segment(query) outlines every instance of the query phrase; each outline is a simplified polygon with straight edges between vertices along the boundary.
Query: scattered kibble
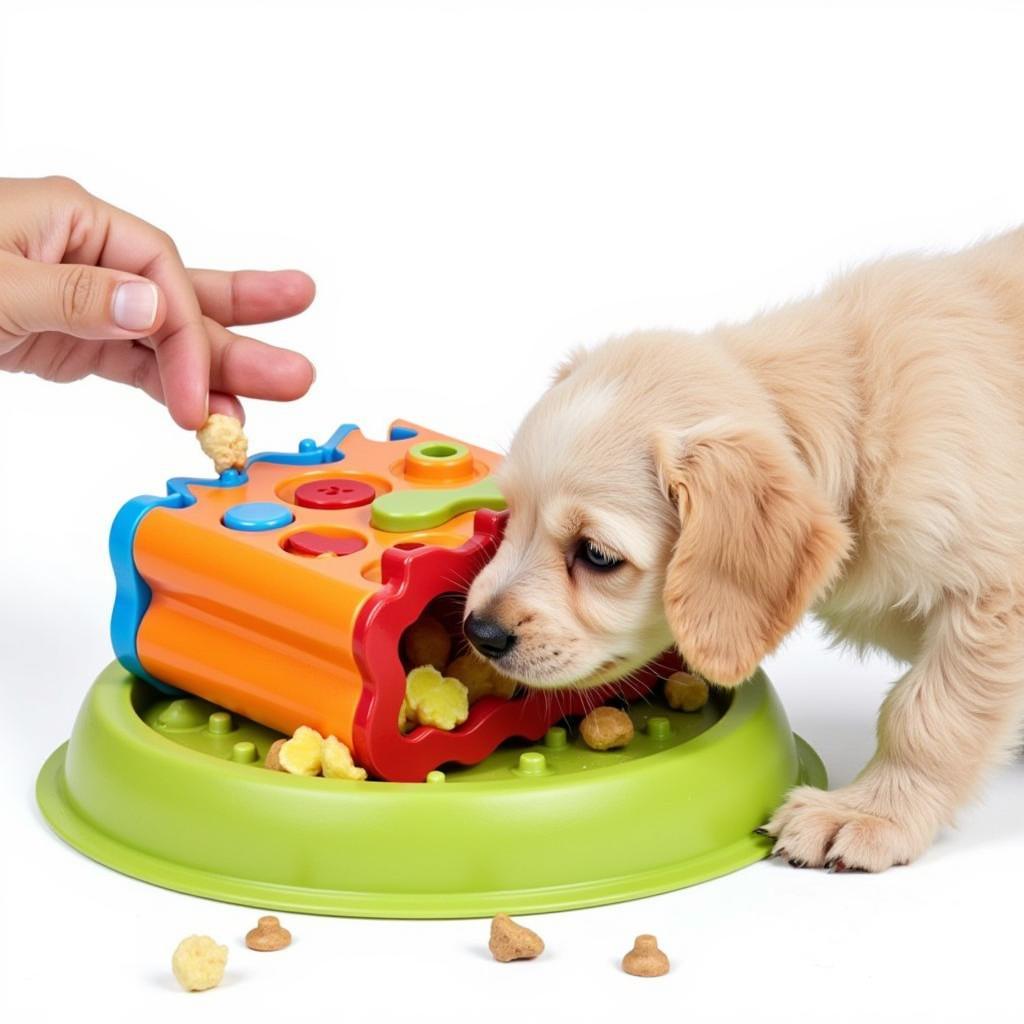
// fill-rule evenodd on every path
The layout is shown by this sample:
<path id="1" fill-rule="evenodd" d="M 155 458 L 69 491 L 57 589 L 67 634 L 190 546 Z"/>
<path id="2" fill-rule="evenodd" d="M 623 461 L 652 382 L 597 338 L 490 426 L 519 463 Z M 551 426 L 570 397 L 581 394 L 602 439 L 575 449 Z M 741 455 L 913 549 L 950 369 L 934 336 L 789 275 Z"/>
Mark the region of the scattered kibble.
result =
<path id="1" fill-rule="evenodd" d="M 257 927 L 248 932 L 245 940 L 248 948 L 257 951 L 275 951 L 285 948 L 290 945 L 292 938 L 291 933 L 281 925 L 279 919 L 275 916 L 268 915 L 259 917 Z"/>
<path id="2" fill-rule="evenodd" d="M 489 948 L 495 959 L 501 962 L 508 962 L 521 959 L 532 959 L 540 955 L 544 949 L 544 942 L 537 933 L 515 922 L 506 914 L 495 915 L 491 924 Z"/>
<path id="3" fill-rule="evenodd" d="M 343 779 L 362 781 L 368 777 L 365 769 L 354 764 L 352 756 L 347 746 L 331 734 L 324 740 L 321 753 L 322 767 L 323 776 L 327 778 Z"/>
<path id="4" fill-rule="evenodd" d="M 430 665 L 422 665 L 411 670 L 407 677 L 405 700 L 399 718 L 399 727 L 412 720 L 417 724 L 450 731 L 467 720 L 469 710 L 467 687 L 457 679 L 442 676 L 440 671 Z"/>
<path id="5" fill-rule="evenodd" d="M 591 711 L 580 723 L 580 735 L 587 746 L 594 750 L 603 751 L 626 746 L 634 737 L 634 726 L 628 714 L 617 708 L 602 706 Z"/>
<path id="6" fill-rule="evenodd" d="M 322 749 L 324 741 L 320 733 L 306 726 L 300 726 L 291 738 L 282 745 L 278 753 L 278 761 L 282 769 L 292 774 L 308 776 L 315 776 L 320 773 L 322 765 Z"/>
<path id="7" fill-rule="evenodd" d="M 444 670 L 451 654 L 451 639 L 443 624 L 432 616 L 424 615 L 406 630 L 403 639 L 403 645 L 406 661 L 409 666 L 432 666 L 440 672 Z"/>
<path id="8" fill-rule="evenodd" d="M 645 934 L 636 937 L 632 950 L 625 955 L 622 962 L 622 969 L 629 974 L 641 977 L 654 977 L 663 975 L 668 973 L 670 968 L 668 957 L 658 946 L 656 936 Z"/>
<path id="9" fill-rule="evenodd" d="M 709 698 L 709 686 L 704 680 L 683 671 L 678 671 L 669 676 L 665 682 L 664 692 L 666 701 L 672 709 L 690 712 L 700 710 L 707 702 Z"/>
<path id="10" fill-rule="evenodd" d="M 268 769 L 306 776 L 322 775 L 327 778 L 344 779 L 362 781 L 368 777 L 365 769 L 354 764 L 351 752 L 345 744 L 332 734 L 323 739 L 320 733 L 310 727 L 300 726 L 291 739 L 277 739 L 269 748 L 263 765 Z"/>
<path id="11" fill-rule="evenodd" d="M 456 678 L 467 687 L 469 704 L 473 704 L 482 697 L 492 695 L 507 699 L 511 698 L 517 685 L 515 681 L 500 674 L 489 661 L 470 653 L 465 653 L 450 662 L 444 672 L 445 676 Z"/>
<path id="12" fill-rule="evenodd" d="M 241 423 L 236 417 L 215 413 L 210 415 L 205 424 L 197 432 L 197 437 L 204 453 L 213 460 L 216 471 L 219 475 L 232 468 L 242 471 L 245 467 L 248 447 L 248 442 Z"/>
<path id="13" fill-rule="evenodd" d="M 228 954 L 228 947 L 218 944 L 208 936 L 192 935 L 181 941 L 175 950 L 172 959 L 172 969 L 175 977 L 186 991 L 203 991 L 217 986 L 223 978 Z"/>
<path id="14" fill-rule="evenodd" d="M 280 765 L 280 751 L 283 746 L 287 742 L 285 738 L 280 738 L 271 745 L 266 755 L 264 763 L 265 767 L 271 770 L 278 771 L 282 771 L 286 770 Z"/>

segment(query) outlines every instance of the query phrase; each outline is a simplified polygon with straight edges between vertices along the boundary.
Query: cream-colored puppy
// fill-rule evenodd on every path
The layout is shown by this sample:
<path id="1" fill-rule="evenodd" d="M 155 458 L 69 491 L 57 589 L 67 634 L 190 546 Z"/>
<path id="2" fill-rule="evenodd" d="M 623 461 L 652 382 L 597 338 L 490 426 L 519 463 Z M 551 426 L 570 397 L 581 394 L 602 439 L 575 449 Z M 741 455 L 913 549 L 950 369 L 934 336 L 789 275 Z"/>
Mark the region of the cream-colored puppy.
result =
<path id="1" fill-rule="evenodd" d="M 674 642 L 692 669 L 723 686 L 740 684 L 811 607 L 840 640 L 884 648 L 910 666 L 881 707 L 877 754 L 852 784 L 832 792 L 798 787 L 768 824 L 778 852 L 796 864 L 879 870 L 917 857 L 977 786 L 986 769 L 1011 748 L 1024 703 L 1024 231 L 1017 231 L 959 254 L 886 260 L 844 277 L 813 298 L 700 336 L 655 331 L 622 338 L 573 357 L 520 427 L 501 475 L 511 511 L 505 541 L 468 593 L 466 631 L 473 644 L 505 673 L 533 687 L 589 687 L 626 675 Z"/>

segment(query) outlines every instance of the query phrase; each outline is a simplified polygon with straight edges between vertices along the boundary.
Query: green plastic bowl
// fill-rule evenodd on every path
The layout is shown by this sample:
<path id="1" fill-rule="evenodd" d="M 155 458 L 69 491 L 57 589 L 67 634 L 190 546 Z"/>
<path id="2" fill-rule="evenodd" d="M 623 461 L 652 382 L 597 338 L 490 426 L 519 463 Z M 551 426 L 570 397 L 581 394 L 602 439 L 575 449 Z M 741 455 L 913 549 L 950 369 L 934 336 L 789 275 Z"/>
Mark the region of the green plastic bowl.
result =
<path id="1" fill-rule="evenodd" d="M 192 698 L 172 701 L 114 664 L 101 673 L 82 706 L 71 739 L 47 760 L 37 782 L 38 805 L 56 832 L 78 851 L 118 871 L 177 891 L 264 908 L 349 916 L 437 918 L 554 911 L 616 902 L 680 888 L 738 869 L 767 855 L 771 843 L 754 833 L 795 783 L 826 784 L 820 759 L 791 729 L 767 677 L 761 671 L 734 692 L 717 692 L 702 712 L 671 712 L 654 697 L 629 709 L 638 733 L 626 750 L 595 753 L 558 727 L 539 744 L 506 745 L 480 765 L 433 774 L 427 783 L 352 782 L 292 776 L 264 769 L 260 764 L 276 734 Z"/>

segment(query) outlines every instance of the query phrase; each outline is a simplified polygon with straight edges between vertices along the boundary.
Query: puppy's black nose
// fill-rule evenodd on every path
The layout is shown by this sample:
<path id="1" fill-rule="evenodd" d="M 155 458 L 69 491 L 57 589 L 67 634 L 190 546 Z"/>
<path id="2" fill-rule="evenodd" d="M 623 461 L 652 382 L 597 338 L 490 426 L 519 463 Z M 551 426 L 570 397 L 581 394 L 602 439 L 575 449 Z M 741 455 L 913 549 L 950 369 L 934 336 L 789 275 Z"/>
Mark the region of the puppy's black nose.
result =
<path id="1" fill-rule="evenodd" d="M 496 622 L 492 620 L 480 618 L 471 613 L 467 618 L 464 624 L 464 632 L 468 639 L 479 652 L 486 657 L 496 659 L 509 651 L 515 643 L 516 639 L 515 634 L 508 632 Z"/>

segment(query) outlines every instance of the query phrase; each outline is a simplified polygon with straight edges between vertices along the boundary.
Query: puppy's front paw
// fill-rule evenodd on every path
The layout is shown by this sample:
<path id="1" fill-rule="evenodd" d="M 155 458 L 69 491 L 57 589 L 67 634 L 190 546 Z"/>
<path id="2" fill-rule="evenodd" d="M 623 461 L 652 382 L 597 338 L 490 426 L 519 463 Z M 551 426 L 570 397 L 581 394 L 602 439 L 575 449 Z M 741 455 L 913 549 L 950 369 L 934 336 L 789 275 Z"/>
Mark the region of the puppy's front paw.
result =
<path id="1" fill-rule="evenodd" d="M 891 866 L 905 864 L 923 852 L 931 838 L 931 833 L 902 822 L 895 815 L 879 813 L 853 786 L 831 792 L 805 786 L 794 789 L 763 831 L 776 839 L 773 853 L 797 867 L 829 867 L 835 870 L 881 871 Z"/>

